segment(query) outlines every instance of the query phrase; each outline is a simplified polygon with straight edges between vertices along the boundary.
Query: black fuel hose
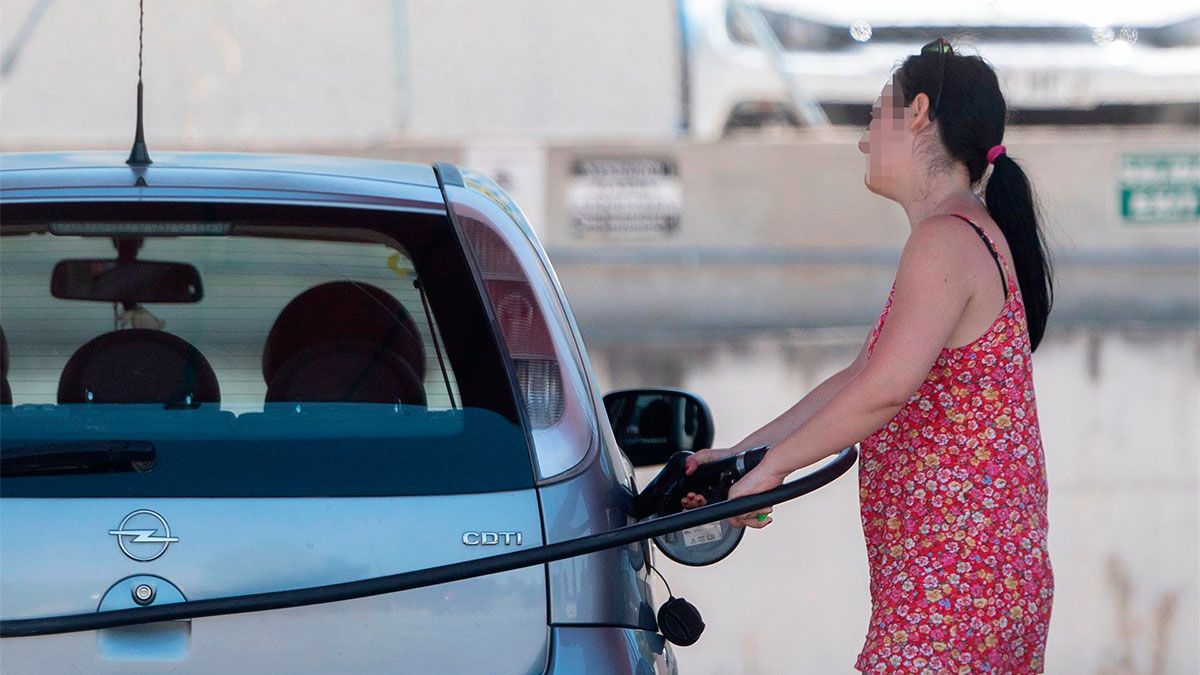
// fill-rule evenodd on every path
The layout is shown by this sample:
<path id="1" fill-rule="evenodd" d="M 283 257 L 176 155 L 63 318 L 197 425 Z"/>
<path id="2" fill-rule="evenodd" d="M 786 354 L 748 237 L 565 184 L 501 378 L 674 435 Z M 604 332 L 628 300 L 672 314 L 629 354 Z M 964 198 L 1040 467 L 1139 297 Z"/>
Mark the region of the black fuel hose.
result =
<path id="1" fill-rule="evenodd" d="M 483 576 L 550 562 L 629 544 L 776 505 L 816 490 L 838 478 L 853 466 L 858 456 L 856 447 L 847 447 L 819 469 L 767 491 L 643 521 L 597 534 L 499 555 L 373 578 L 313 587 L 70 615 L 0 621 L 0 638 L 39 636 L 213 616 L 272 610 L 342 601 L 402 591 Z"/>

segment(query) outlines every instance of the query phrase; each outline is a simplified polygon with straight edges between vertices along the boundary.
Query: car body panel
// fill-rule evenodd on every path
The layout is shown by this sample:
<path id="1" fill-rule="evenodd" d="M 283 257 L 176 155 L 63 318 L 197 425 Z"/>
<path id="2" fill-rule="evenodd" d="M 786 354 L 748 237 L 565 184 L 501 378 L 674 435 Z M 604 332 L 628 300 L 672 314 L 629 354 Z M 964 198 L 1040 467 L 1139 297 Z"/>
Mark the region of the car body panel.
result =
<path id="1" fill-rule="evenodd" d="M 366 159 L 299 156 L 291 163 L 292 156 L 268 155 L 261 159 L 254 155 L 234 153 L 155 153 L 154 163 L 146 167 L 127 167 L 122 156 L 109 152 L 39 153 L 5 155 L 0 163 L 0 192 L 7 201 L 63 201 L 140 199 L 298 202 L 387 206 L 445 212 L 443 199 L 431 167 Z"/>
<path id="2" fill-rule="evenodd" d="M 648 541 L 548 563 L 550 590 L 550 619 L 553 624 L 609 624 L 651 630 L 657 629 L 649 575 L 650 549 Z M 609 462 L 603 456 L 591 463 L 586 470 L 565 480 L 539 488 L 545 515 L 545 530 L 548 543 L 564 541 L 632 524 L 632 494 L 615 480 Z"/>
<path id="3" fill-rule="evenodd" d="M 675 675 L 678 671 L 678 665 L 669 645 L 661 635 L 649 631 L 607 626 L 554 627 L 551 634 L 551 661 L 548 675 L 561 675 L 602 672 L 606 675 Z"/>
<path id="4" fill-rule="evenodd" d="M 582 341 L 563 292 L 549 260 L 523 214 L 498 185 L 486 177 L 471 171 L 463 171 L 464 187 L 447 185 L 447 196 L 453 201 L 466 199 L 496 222 L 509 221 L 513 226 L 506 239 L 538 288 L 540 303 L 554 316 L 550 328 L 567 347 L 571 358 L 561 359 L 565 377 L 573 382 L 568 402 L 586 417 L 587 433 L 573 435 L 552 429 L 533 432 L 540 467 L 551 467 L 551 477 L 540 484 L 547 542 L 552 544 L 632 524 L 632 497 L 635 490 L 632 467 L 616 447 Z M 553 624 L 603 624 L 657 630 L 648 565 L 652 558 L 648 542 L 549 563 L 550 617 Z"/>
<path id="5" fill-rule="evenodd" d="M 516 550 L 518 545 L 464 545 L 463 532 L 523 532 L 523 547 L 538 546 L 542 540 L 537 501 L 531 490 L 471 495 L 380 498 L 167 499 L 5 499 L 3 511 L 4 555 L 0 560 L 0 612 L 6 619 L 97 611 L 109 588 L 132 575 L 155 575 L 175 586 L 188 601 L 330 584 L 398 573 Z M 191 621 L 189 646 L 176 667 L 188 672 L 369 671 L 392 659 L 414 672 L 539 673 L 545 664 L 547 611 L 544 567 L 535 567 L 404 592 L 321 605 L 242 615 L 207 617 Z M 92 632 L 4 640 L 5 672 L 30 672 L 123 669 L 131 662 L 106 654 Z M 131 511 L 148 508 L 162 515 L 179 541 L 151 562 L 137 562 L 123 554 L 112 531 Z M 462 644 L 489 644 L 487 653 L 463 652 Z M 152 632 L 134 639 L 154 640 Z"/>
<path id="6" fill-rule="evenodd" d="M 376 184 L 403 183 L 428 187 L 439 187 L 436 177 L 430 165 L 349 157 L 258 153 L 188 152 L 153 152 L 151 164 L 145 167 L 131 167 L 125 164 L 127 154 L 110 151 L 84 151 L 80 152 L 53 152 L 7 153 L 0 156 L 0 171 L 119 169 L 127 171 L 149 171 L 166 168 L 216 171 L 226 176 L 257 171 L 256 187 L 267 189 L 294 176 L 316 176 L 352 178 Z M 52 180 L 58 184 L 64 179 L 55 175 Z"/>

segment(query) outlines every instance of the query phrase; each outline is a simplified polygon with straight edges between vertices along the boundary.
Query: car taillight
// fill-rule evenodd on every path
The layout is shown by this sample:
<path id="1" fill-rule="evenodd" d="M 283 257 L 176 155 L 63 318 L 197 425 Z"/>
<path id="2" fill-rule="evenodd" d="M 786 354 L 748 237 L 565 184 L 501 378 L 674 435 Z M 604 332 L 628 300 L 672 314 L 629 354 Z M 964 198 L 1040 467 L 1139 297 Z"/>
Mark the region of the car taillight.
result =
<path id="1" fill-rule="evenodd" d="M 455 205 L 455 213 L 466 242 L 474 257 L 493 308 L 521 390 L 530 423 L 535 429 L 552 427 L 561 419 L 564 409 L 564 396 L 561 372 L 550 333 L 531 286 L 515 256 L 501 236 L 485 221 L 471 213 L 469 208 Z"/>

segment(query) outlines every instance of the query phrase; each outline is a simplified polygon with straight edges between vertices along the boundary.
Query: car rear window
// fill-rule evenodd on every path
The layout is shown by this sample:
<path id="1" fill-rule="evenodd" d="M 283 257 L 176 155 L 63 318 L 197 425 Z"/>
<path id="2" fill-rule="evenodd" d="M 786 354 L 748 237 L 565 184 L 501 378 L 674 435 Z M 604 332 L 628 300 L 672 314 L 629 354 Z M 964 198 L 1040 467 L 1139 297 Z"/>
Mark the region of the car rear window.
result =
<path id="1" fill-rule="evenodd" d="M 232 205 L 79 204 L 75 205 L 6 205 L 0 245 L 0 327 L 4 335 L 4 388 L 0 416 L 4 496 L 359 496 L 460 493 L 518 489 L 534 485 L 529 450 L 491 323 L 457 238 L 445 214 L 303 207 Z"/>

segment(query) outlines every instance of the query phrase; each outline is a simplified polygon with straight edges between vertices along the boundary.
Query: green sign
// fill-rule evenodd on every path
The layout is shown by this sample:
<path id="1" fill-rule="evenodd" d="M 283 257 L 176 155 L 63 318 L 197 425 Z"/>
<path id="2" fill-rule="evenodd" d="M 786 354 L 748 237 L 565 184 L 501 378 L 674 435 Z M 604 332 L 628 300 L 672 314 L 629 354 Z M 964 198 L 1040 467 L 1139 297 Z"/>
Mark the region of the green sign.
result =
<path id="1" fill-rule="evenodd" d="M 1125 223 L 1200 223 L 1200 153 L 1160 153 L 1156 154 L 1127 154 L 1122 156 L 1118 178 L 1121 215 Z"/>

